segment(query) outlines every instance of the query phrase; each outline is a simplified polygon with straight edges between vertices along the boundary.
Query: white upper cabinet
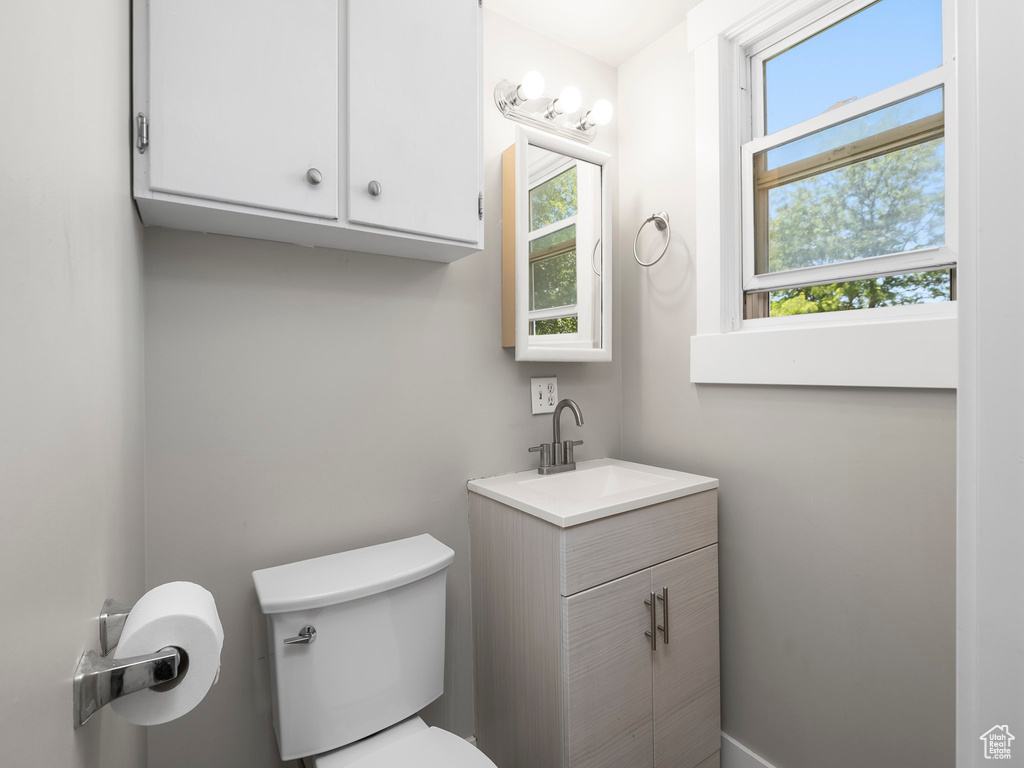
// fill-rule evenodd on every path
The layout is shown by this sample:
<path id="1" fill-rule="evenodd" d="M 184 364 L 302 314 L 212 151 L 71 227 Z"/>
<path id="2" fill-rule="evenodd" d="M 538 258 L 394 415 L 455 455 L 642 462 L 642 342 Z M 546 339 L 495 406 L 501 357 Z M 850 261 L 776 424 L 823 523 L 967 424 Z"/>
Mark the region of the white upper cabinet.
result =
<path id="1" fill-rule="evenodd" d="M 153 141 L 150 150 L 150 186 L 152 190 L 334 219 L 338 217 L 338 0 L 149 0 L 150 77 L 148 118 Z M 320 184 L 311 184 L 305 176 L 314 168 L 320 175 Z"/>
<path id="2" fill-rule="evenodd" d="M 479 99 L 467 95 L 480 92 L 479 5 L 473 0 L 351 0 L 348 4 L 348 46 L 349 219 L 353 222 L 475 243 L 479 236 L 478 203 L 481 155 L 465 148 L 479 146 Z"/>
<path id="3" fill-rule="evenodd" d="M 145 224 L 446 262 L 474 253 L 483 248 L 483 222 L 477 205 L 482 188 L 481 8 L 472 0 L 134 0 L 134 192 Z"/>

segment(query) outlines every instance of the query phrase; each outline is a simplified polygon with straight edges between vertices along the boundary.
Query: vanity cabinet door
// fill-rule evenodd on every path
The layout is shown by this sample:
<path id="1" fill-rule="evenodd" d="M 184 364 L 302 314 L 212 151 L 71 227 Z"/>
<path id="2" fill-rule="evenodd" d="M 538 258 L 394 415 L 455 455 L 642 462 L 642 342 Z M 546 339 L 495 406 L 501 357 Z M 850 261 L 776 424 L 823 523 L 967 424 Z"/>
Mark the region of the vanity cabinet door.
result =
<path id="1" fill-rule="evenodd" d="M 338 216 L 338 0 L 215 0 L 148 0 L 147 59 L 148 103 L 139 107 L 149 121 L 149 190 L 332 219 Z"/>
<path id="2" fill-rule="evenodd" d="M 658 649 L 653 655 L 654 717 L 654 763 L 657 768 L 692 768 L 699 765 L 720 748 L 718 548 L 716 543 L 653 568 L 653 590 L 660 595 L 664 587 L 668 589 L 668 643 L 660 631 Z M 659 599 L 659 624 L 665 624 L 665 601 Z"/>
<path id="3" fill-rule="evenodd" d="M 650 612 L 644 601 L 649 599 L 651 590 L 651 570 L 646 570 L 563 599 L 565 643 L 564 673 L 567 699 L 565 709 L 566 767 L 571 768 L 648 768 L 652 766 L 653 746 L 651 652 L 650 641 L 643 633 L 650 628 Z"/>
<path id="4" fill-rule="evenodd" d="M 354 223 L 473 243 L 481 241 L 482 224 L 478 212 L 478 196 L 481 191 L 481 7 L 471 0 L 350 0 L 347 5 L 348 89 L 348 219 Z"/>

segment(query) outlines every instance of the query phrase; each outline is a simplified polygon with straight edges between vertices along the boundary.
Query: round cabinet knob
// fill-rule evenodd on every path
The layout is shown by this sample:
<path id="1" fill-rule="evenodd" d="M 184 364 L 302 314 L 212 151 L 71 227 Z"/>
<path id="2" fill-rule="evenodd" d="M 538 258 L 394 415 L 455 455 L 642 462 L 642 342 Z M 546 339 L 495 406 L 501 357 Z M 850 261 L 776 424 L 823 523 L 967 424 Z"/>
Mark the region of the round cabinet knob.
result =
<path id="1" fill-rule="evenodd" d="M 311 168 L 306 172 L 305 177 L 309 184 L 316 186 L 320 184 L 322 180 L 322 174 L 317 168 Z"/>
<path id="2" fill-rule="evenodd" d="M 382 192 L 382 185 L 378 181 L 374 180 L 369 183 L 367 188 L 370 195 L 374 197 L 380 196 Z"/>

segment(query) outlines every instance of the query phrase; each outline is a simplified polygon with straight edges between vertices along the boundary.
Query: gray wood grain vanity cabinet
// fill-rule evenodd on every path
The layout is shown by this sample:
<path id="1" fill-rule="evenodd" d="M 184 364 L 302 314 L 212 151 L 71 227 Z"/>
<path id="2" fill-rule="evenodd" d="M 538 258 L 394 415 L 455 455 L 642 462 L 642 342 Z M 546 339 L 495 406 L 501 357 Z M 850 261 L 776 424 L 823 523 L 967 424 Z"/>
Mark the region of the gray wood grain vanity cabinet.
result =
<path id="1" fill-rule="evenodd" d="M 478 745 L 500 768 L 714 768 L 719 765 L 720 730 L 717 510 L 717 489 L 692 494 L 564 528 L 471 490 L 470 506 L 476 693 L 476 734 Z"/>

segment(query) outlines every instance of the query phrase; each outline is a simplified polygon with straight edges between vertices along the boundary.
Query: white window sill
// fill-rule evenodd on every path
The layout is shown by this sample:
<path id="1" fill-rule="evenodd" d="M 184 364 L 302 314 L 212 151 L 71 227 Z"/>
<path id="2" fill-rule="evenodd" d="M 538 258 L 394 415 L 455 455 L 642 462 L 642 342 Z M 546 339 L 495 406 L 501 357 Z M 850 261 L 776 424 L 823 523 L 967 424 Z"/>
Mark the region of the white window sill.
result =
<path id="1" fill-rule="evenodd" d="M 852 323 L 794 323 L 771 327 L 768 321 L 757 321 L 756 328 L 746 327 L 736 332 L 691 336 L 691 383 L 923 388 L 953 389 L 957 387 L 957 323 L 955 310 L 898 320 L 889 319 Z"/>

